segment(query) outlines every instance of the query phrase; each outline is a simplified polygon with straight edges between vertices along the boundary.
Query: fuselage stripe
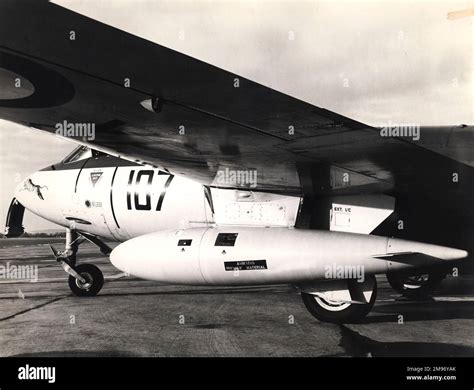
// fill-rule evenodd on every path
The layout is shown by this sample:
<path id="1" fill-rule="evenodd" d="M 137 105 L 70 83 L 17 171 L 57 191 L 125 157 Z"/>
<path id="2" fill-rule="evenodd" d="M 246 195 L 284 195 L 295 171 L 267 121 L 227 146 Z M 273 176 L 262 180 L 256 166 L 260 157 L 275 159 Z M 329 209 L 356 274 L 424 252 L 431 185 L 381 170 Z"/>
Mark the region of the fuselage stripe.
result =
<path id="1" fill-rule="evenodd" d="M 119 225 L 114 211 L 113 198 L 113 186 L 116 173 L 118 169 L 116 166 L 112 177 L 110 189 L 110 197 L 111 211 L 115 222 L 118 229 L 119 228 L 120 230 L 120 225 Z"/>
<path id="2" fill-rule="evenodd" d="M 77 187 L 79 179 L 80 176 L 82 171 L 88 160 L 89 159 L 86 159 L 79 170 L 78 175 L 76 179 L 75 185 L 74 192 L 77 193 Z"/>

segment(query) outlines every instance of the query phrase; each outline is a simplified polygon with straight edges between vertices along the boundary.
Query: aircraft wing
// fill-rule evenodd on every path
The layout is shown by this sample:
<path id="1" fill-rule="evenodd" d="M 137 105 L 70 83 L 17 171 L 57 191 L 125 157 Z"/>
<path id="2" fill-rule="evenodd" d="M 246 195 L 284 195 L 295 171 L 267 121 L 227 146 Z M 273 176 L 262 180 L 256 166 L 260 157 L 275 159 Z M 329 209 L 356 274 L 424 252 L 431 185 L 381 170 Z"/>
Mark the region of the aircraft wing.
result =
<path id="1" fill-rule="evenodd" d="M 257 189 L 282 193 L 302 193 L 318 196 L 335 194 L 388 193 L 410 202 L 411 208 L 432 206 L 443 201 L 445 215 L 457 216 L 471 214 L 472 196 L 472 170 L 469 166 L 399 138 L 381 137 L 378 129 L 294 98 L 219 68 L 119 30 L 45 1 L 6 1 L 0 3 L 0 78 L 3 92 L 0 96 L 0 117 L 55 134 L 58 123 L 93 123 L 96 131 L 94 139 L 75 138 L 96 148 L 143 163 L 155 164 L 208 185 L 216 185 L 216 173 L 227 168 L 237 170 L 256 170 L 258 174 Z M 451 180 L 454 171 L 463 179 L 456 183 Z M 23 83 L 20 90 L 14 88 L 18 77 Z"/>

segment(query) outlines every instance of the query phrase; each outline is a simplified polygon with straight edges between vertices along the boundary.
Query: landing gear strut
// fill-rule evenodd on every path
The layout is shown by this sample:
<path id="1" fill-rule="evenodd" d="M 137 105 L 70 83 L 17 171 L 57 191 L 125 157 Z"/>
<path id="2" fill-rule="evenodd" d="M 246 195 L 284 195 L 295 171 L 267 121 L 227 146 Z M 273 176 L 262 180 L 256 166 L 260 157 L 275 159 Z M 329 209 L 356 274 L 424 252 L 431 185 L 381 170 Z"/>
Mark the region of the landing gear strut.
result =
<path id="1" fill-rule="evenodd" d="M 67 228 L 66 235 L 66 243 L 64 252 L 56 249 L 51 245 L 50 246 L 54 256 L 61 265 L 66 273 L 69 274 L 69 278 L 68 282 L 71 290 L 76 296 L 96 296 L 102 287 L 104 282 L 104 278 L 102 273 L 99 268 L 92 264 L 84 264 L 76 265 L 76 255 L 80 244 L 86 240 L 93 241 L 86 237 L 82 237 L 75 231 Z"/>

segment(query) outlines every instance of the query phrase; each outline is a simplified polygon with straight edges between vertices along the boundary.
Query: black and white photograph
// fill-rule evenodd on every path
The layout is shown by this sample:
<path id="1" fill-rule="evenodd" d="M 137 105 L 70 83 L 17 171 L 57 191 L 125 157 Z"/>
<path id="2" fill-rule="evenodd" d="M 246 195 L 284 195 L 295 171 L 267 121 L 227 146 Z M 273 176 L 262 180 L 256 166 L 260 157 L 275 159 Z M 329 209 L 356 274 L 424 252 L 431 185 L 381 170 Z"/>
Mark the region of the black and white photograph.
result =
<path id="1" fill-rule="evenodd" d="M 384 384 L 473 388 L 474 326 L 474 2 L 452 0 L 281 0 L 0 0 L 0 387 L 111 384 L 179 383 Z"/>

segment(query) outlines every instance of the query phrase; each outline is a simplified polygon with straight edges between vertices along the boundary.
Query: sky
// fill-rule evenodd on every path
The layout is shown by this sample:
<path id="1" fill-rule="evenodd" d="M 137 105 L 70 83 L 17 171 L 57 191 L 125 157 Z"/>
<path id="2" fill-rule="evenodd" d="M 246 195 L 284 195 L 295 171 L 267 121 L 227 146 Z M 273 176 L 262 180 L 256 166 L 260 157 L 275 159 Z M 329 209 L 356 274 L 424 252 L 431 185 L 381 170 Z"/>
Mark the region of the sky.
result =
<path id="1" fill-rule="evenodd" d="M 200 59 L 308 102 L 371 125 L 380 126 L 389 123 L 413 123 L 424 125 L 474 124 L 473 99 L 473 16 L 452 20 L 447 18 L 448 12 L 469 8 L 474 4 L 463 1 L 303 1 L 193 1 L 57 0 L 57 4 L 144 38 Z M 61 159 L 75 146 L 66 141 L 0 120 L 0 226 L 2 229 L 15 184 L 30 173 Z M 24 223 L 28 231 L 47 229 L 55 226 L 27 213 Z"/>

